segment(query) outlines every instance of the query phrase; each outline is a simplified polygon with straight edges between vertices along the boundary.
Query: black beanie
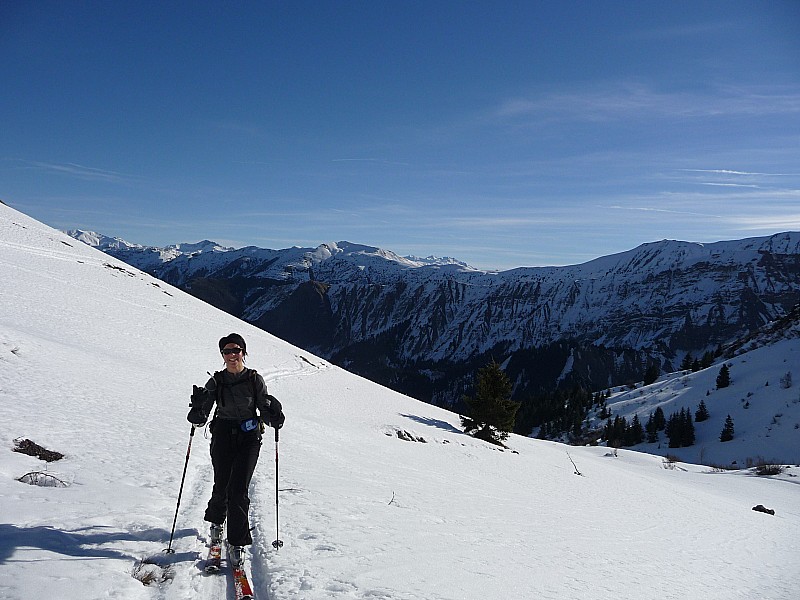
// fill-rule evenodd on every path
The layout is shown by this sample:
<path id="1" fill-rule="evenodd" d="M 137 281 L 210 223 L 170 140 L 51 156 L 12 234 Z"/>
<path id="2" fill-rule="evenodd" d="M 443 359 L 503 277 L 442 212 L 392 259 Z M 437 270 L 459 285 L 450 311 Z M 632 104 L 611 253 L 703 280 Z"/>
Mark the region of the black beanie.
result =
<path id="1" fill-rule="evenodd" d="M 242 336 L 236 333 L 231 333 L 224 337 L 219 340 L 219 348 L 221 352 L 226 344 L 237 344 L 243 351 L 246 355 L 246 345 L 245 341 Z"/>

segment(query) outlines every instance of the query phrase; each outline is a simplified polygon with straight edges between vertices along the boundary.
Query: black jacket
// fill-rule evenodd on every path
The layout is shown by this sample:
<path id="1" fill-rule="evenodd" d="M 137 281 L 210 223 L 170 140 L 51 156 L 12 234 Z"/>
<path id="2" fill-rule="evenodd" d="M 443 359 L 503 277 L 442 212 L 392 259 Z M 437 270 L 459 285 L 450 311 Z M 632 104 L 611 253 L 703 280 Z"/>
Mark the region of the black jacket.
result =
<path id="1" fill-rule="evenodd" d="M 259 418 L 271 424 L 279 419 L 282 425 L 282 407 L 279 401 L 268 393 L 264 378 L 253 369 L 245 368 L 241 373 L 235 374 L 226 370 L 218 371 L 207 382 L 204 388 L 197 388 L 192 397 L 192 411 L 207 418 L 216 402 L 215 418 L 241 422 L 253 418 Z"/>

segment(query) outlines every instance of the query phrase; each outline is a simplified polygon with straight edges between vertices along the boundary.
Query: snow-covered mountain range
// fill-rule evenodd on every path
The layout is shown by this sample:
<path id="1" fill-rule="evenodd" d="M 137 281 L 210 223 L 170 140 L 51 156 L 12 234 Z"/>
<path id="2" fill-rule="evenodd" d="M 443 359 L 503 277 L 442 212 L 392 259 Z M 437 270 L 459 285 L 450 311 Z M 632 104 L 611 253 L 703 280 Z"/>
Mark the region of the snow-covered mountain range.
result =
<path id="1" fill-rule="evenodd" d="M 675 371 L 687 352 L 697 356 L 730 343 L 787 314 L 800 300 L 800 233 L 790 232 L 764 237 L 707 244 L 664 240 L 578 265 L 562 267 L 521 268 L 502 272 L 482 272 L 452 259 L 411 259 L 382 249 L 343 242 L 322 244 L 318 247 L 272 250 L 253 247 L 225 249 L 211 241 L 160 248 L 140 246 L 93 233 L 74 231 L 69 234 L 291 342 L 383 384 L 443 406 L 456 406 L 473 373 L 491 357 L 505 363 L 519 399 L 553 386 L 579 383 L 595 389 L 640 379 L 648 363 L 657 362 L 664 372 Z"/>
<path id="2" fill-rule="evenodd" d="M 280 476 L 268 436 L 250 491 L 254 544 L 246 560 L 258 599 L 514 600 L 541 599 L 632 600 L 674 598 L 794 600 L 800 545 L 800 470 L 790 465 L 777 475 L 757 478 L 753 470 L 722 471 L 622 449 L 575 447 L 511 435 L 508 452 L 462 434 L 456 415 L 374 384 L 212 307 L 174 287 L 0 204 L 0 599 L 21 600 L 36 596 L 66 600 L 112 598 L 139 600 L 233 597 L 225 577 L 204 577 L 199 567 L 208 534 L 202 515 L 212 484 L 207 438 L 198 433 L 188 454 L 189 428 L 185 418 L 191 387 L 220 365 L 216 339 L 235 330 L 248 339 L 248 364 L 263 374 L 272 393 L 281 399 L 288 417 L 280 441 Z M 780 388 L 774 374 L 795 364 L 800 348 L 785 324 L 743 344 L 730 361 L 733 385 L 706 396 L 713 417 L 750 394 L 752 408 L 735 413 L 738 444 L 722 443 L 714 449 L 731 449 L 725 459 L 773 455 L 764 445 L 778 438 L 777 429 L 797 431 L 791 400 L 798 387 Z M 703 372 L 667 375 L 651 387 L 625 391 L 609 400 L 643 411 L 684 390 L 706 391 L 719 363 Z M 770 437 L 750 435 L 748 419 L 774 398 L 786 404 Z M 50 463 L 12 450 L 19 439 L 29 439 L 65 457 Z M 162 554 L 169 540 L 184 463 L 187 467 L 172 555 Z M 63 486 L 41 487 L 18 481 L 31 472 Z M 148 587 L 134 578 L 149 567 L 156 581 Z M 271 544 L 279 535 L 285 545 L 276 553 Z M 752 510 L 759 505 L 775 514 Z"/>

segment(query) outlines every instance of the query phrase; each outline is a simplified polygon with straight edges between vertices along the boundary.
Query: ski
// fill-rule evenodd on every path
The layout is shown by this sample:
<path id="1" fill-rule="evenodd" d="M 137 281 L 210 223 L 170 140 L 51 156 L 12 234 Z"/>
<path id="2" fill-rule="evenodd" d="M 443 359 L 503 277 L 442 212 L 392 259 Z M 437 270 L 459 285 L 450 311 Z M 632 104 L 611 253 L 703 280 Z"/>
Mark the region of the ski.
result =
<path id="1" fill-rule="evenodd" d="M 243 567 L 232 567 L 236 600 L 254 600 L 254 596 L 246 573 Z"/>
<path id="2" fill-rule="evenodd" d="M 215 543 L 210 546 L 204 568 L 204 572 L 208 574 L 212 574 L 220 572 L 221 568 L 221 543 Z"/>
<path id="3" fill-rule="evenodd" d="M 236 600 L 254 600 L 254 596 L 242 561 L 240 564 L 235 564 L 231 546 L 227 543 L 226 548 L 226 555 L 227 562 L 230 568 L 233 579 Z"/>

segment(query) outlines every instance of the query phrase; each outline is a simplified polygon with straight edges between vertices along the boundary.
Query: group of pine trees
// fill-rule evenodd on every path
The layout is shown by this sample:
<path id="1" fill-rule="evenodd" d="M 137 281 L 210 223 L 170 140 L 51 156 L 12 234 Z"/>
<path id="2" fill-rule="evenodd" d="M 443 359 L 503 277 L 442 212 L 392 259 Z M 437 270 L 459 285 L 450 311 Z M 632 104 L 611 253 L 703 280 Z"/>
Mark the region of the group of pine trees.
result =
<path id="1" fill-rule="evenodd" d="M 636 445 L 644 441 L 644 430 L 638 417 L 639 416 L 635 414 L 630 424 L 625 417 L 615 416 L 613 423 L 610 418 L 604 428 L 602 436 L 608 443 L 611 447 L 627 447 Z"/>
<path id="2" fill-rule="evenodd" d="M 697 372 L 711 366 L 716 358 L 722 354 L 721 348 L 718 348 L 716 352 L 712 352 L 708 351 L 703 354 L 701 358 L 693 357 L 691 353 L 687 353 L 680 365 L 680 370 L 689 370 L 692 372 Z"/>
<path id="3" fill-rule="evenodd" d="M 539 428 L 538 437 L 545 439 L 554 439 L 566 434 L 575 439 L 580 438 L 584 432 L 584 423 L 590 411 L 594 408 L 600 408 L 604 405 L 606 397 L 603 393 L 593 393 L 580 386 L 575 386 L 568 389 L 560 389 L 550 392 L 543 392 L 534 396 L 521 406 L 514 431 L 522 435 L 529 435 L 535 428 Z"/>
<path id="4" fill-rule="evenodd" d="M 465 396 L 463 400 L 467 408 L 466 415 L 461 417 L 462 425 L 467 433 L 493 443 L 500 444 L 506 439 L 511 431 L 528 436 L 534 427 L 539 427 L 539 437 L 556 437 L 565 432 L 576 438 L 582 435 L 584 422 L 592 408 L 605 403 L 606 396 L 601 393 L 594 394 L 580 387 L 543 394 L 524 404 L 511 400 L 513 386 L 507 376 L 498 363 L 492 360 L 489 364 L 478 371 L 474 396 Z"/>
<path id="5" fill-rule="evenodd" d="M 609 417 L 603 431 L 603 437 L 611 447 L 627 447 L 636 445 L 643 442 L 654 443 L 659 442 L 659 432 L 663 431 L 667 439 L 669 448 L 675 448 L 692 446 L 695 442 L 696 437 L 694 424 L 709 420 L 710 414 L 703 399 L 693 415 L 687 407 L 673 413 L 667 419 L 661 407 L 657 407 L 655 411 L 650 413 L 646 423 L 643 428 L 636 414 L 630 423 L 623 417 L 616 416 L 613 421 Z M 732 418 L 728 415 L 722 432 L 720 436 L 720 441 L 728 441 L 734 438 L 734 427 Z"/>
<path id="6" fill-rule="evenodd" d="M 498 363 L 493 360 L 478 372 L 475 397 L 465 396 L 464 401 L 467 407 L 467 415 L 460 417 L 466 432 L 480 439 L 499 444 L 506 439 L 511 431 L 527 434 L 535 425 L 540 427 L 539 437 L 554 437 L 568 431 L 574 439 L 582 435 L 584 422 L 591 407 L 603 407 L 600 416 L 607 419 L 601 436 L 612 447 L 630 447 L 644 442 L 653 443 L 659 442 L 659 433 L 663 431 L 671 448 L 692 446 L 696 439 L 694 424 L 708 420 L 710 415 L 703 399 L 694 414 L 687 408 L 674 412 L 667 418 L 660 406 L 651 412 L 644 427 L 636 414 L 629 423 L 625 417 L 616 416 L 612 422 L 605 405 L 607 396 L 602 393 L 593 394 L 579 387 L 569 391 L 560 390 L 544 396 L 524 416 L 526 433 L 520 432 L 517 414 L 522 404 L 511 399 L 513 387 L 507 376 Z M 724 442 L 734 438 L 733 419 L 728 415 L 719 439 Z M 723 365 L 717 378 L 717 388 L 730 386 L 730 375 L 727 366 Z"/>
<path id="7" fill-rule="evenodd" d="M 678 412 L 673 413 L 668 420 L 664 431 L 669 441 L 667 445 L 671 448 L 688 447 L 694 445 L 696 438 L 694 424 L 690 409 L 683 408 Z"/>

